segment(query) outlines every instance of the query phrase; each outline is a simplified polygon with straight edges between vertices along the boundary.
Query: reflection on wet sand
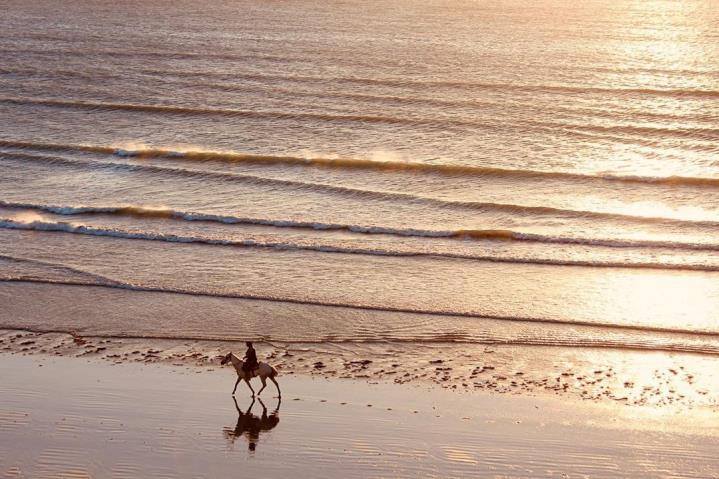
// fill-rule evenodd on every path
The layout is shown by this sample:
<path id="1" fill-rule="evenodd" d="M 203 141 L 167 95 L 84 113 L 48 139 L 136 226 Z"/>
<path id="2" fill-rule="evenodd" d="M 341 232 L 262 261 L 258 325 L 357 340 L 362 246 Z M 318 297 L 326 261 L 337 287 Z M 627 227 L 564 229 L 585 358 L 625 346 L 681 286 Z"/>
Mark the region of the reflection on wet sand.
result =
<path id="1" fill-rule="evenodd" d="M 278 399 L 277 405 L 273 412 L 268 415 L 266 406 L 261 399 L 257 398 L 262 408 L 261 418 L 251 412 L 256 401 L 254 397 L 249 406 L 245 412 L 241 410 L 234 396 L 233 401 L 238 414 L 237 422 L 234 428 L 228 427 L 223 428 L 223 433 L 229 444 L 234 445 L 235 440 L 239 437 L 244 435 L 247 438 L 249 451 L 254 451 L 259 440 L 260 433 L 263 431 L 269 431 L 277 426 L 279 422 L 279 411 L 282 399 Z"/>

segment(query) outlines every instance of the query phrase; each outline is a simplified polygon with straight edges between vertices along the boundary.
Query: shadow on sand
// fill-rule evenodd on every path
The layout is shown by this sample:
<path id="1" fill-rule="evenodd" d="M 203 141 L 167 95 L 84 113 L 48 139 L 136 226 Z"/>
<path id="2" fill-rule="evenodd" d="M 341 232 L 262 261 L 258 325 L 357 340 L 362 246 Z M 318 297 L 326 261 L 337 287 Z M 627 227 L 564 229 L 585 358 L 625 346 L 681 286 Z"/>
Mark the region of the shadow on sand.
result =
<path id="1" fill-rule="evenodd" d="M 244 435 L 248 442 L 248 448 L 251 452 L 255 451 L 261 432 L 269 431 L 276 427 L 279 422 L 279 411 L 282 399 L 278 399 L 277 405 L 274 411 L 268 415 L 266 406 L 261 399 L 257 398 L 262 408 L 262 413 L 260 417 L 252 413 L 252 409 L 256 401 L 254 398 L 245 412 L 241 410 L 234 396 L 233 401 L 238 414 L 237 422 L 234 428 L 230 427 L 223 428 L 223 433 L 228 442 L 233 445 L 238 438 Z"/>

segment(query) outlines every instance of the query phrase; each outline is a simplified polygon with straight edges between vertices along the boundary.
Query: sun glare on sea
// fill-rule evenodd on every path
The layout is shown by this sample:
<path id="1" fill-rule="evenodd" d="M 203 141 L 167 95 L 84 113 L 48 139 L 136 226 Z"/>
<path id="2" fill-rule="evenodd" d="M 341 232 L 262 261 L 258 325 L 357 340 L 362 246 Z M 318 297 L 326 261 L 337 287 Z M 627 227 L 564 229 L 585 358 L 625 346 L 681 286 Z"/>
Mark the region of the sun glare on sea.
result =
<path id="1" fill-rule="evenodd" d="M 613 10 L 627 17 L 627 21 L 615 23 L 622 29 L 621 35 L 628 40 L 623 43 L 623 52 L 627 67 L 632 66 L 632 61 L 641 60 L 651 61 L 654 65 L 661 65 L 665 68 L 673 67 L 684 68 L 688 58 L 692 58 L 702 52 L 697 50 L 692 42 L 686 42 L 687 38 L 701 33 L 696 30 L 696 17 L 701 16 L 700 7 L 695 2 L 669 1 L 662 1 L 643 2 L 635 8 L 627 8 Z M 649 74 L 645 80 L 656 81 L 657 77 Z M 652 12 L 651 19 L 644 14 L 648 11 Z M 640 42 L 633 40 L 638 37 L 644 40 Z"/>
<path id="2" fill-rule="evenodd" d="M 648 201 L 646 202 L 640 202 L 629 204 L 624 207 L 624 213 L 633 216 L 652 218 L 674 218 L 686 220 L 699 221 L 706 220 L 711 217 L 709 212 L 699 207 L 685 206 L 675 207 L 655 201 Z"/>
<path id="3" fill-rule="evenodd" d="M 606 279 L 602 286 L 606 294 L 597 298 L 599 310 L 605 309 L 609 315 L 619 307 L 628 323 L 641 327 L 663 328 L 675 330 L 709 330 L 717 328 L 714 320 L 717 289 L 711 285 L 704 273 L 668 274 L 664 272 L 648 273 L 627 272 L 623 275 L 613 275 L 610 279 Z M 645 318 L 646 324 L 640 324 L 640 318 Z"/>

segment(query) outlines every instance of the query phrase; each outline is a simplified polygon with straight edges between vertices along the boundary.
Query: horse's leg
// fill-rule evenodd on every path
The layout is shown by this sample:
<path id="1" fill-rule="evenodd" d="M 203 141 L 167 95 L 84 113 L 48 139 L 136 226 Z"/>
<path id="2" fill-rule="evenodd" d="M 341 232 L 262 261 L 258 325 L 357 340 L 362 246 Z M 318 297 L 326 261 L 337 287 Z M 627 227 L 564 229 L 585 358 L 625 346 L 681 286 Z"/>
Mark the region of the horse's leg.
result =
<path id="1" fill-rule="evenodd" d="M 250 389 L 252 393 L 252 397 L 254 398 L 255 396 L 255 392 L 251 385 L 249 381 L 250 380 L 246 378 L 244 379 L 247 385 Z"/>
<path id="2" fill-rule="evenodd" d="M 264 376 L 260 376 L 260 377 L 262 384 L 262 388 L 258 391 L 257 395 L 259 396 L 264 389 L 265 389 L 266 385 L 266 379 Z"/>
<path id="3" fill-rule="evenodd" d="M 241 379 L 239 375 L 233 389 L 232 395 L 234 396 L 238 385 Z"/>
<path id="4" fill-rule="evenodd" d="M 281 398 L 281 393 L 280 388 L 277 382 L 274 378 L 275 377 L 269 376 L 270 380 L 274 383 L 277 389 L 278 393 L 278 398 Z"/>

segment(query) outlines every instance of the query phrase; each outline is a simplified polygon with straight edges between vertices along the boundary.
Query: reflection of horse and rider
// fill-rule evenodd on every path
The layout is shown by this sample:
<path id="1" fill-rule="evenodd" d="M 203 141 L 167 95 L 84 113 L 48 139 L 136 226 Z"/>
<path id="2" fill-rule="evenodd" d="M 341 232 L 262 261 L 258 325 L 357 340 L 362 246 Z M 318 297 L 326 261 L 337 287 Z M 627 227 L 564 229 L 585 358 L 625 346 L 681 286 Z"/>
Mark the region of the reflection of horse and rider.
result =
<path id="1" fill-rule="evenodd" d="M 269 364 L 264 362 L 258 362 L 256 353 L 250 341 L 247 341 L 246 344 L 248 348 L 243 359 L 238 358 L 235 354 L 231 352 L 224 356 L 221 362 L 222 365 L 231 362 L 236 371 L 238 377 L 232 393 L 234 397 L 239 381 L 243 379 L 251 391 L 253 399 L 255 396 L 255 392 L 250 383 L 250 379 L 254 377 L 259 377 L 262 383 L 262 388 L 257 392 L 258 396 L 266 388 L 266 379 L 270 379 L 276 386 L 278 393 L 278 397 L 281 397 L 281 392 L 278 384 L 275 378 L 278 374 L 277 370 Z"/>
<path id="2" fill-rule="evenodd" d="M 276 427 L 279 422 L 279 412 L 281 400 L 278 400 L 277 406 L 273 412 L 268 415 L 266 406 L 261 399 L 257 398 L 263 409 L 261 417 L 252 414 L 251 410 L 255 403 L 255 397 L 245 412 L 241 410 L 234 396 L 233 399 L 238 415 L 237 423 L 234 429 L 230 427 L 225 427 L 222 432 L 231 444 L 239 437 L 245 435 L 248 441 L 248 447 L 250 451 L 254 451 L 259 440 L 260 433 L 263 431 L 268 431 Z"/>

